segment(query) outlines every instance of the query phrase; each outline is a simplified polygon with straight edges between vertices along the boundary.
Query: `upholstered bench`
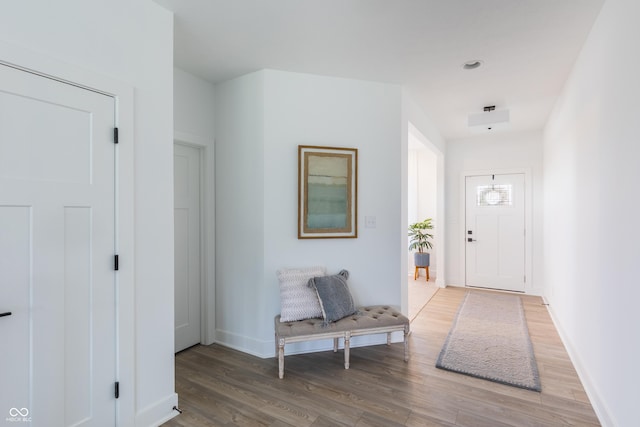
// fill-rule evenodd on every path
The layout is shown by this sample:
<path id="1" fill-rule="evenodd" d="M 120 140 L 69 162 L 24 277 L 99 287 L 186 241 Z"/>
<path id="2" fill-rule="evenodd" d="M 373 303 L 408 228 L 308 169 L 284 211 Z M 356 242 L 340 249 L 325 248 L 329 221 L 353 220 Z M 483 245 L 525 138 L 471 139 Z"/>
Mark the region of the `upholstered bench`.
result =
<path id="1" fill-rule="evenodd" d="M 317 318 L 286 322 L 280 322 L 280 315 L 275 316 L 275 330 L 276 352 L 279 364 L 279 379 L 284 378 L 284 348 L 286 343 L 333 338 L 334 342 L 334 352 L 338 352 L 338 338 L 344 338 L 344 361 L 345 369 L 349 369 L 350 338 L 354 336 L 383 333 L 387 333 L 387 345 L 391 345 L 391 332 L 404 331 L 404 360 L 408 362 L 408 336 L 410 329 L 409 319 L 394 309 L 388 306 L 369 306 L 367 307 L 359 307 L 357 314 L 350 315 L 337 321 L 326 324 L 323 319 Z"/>

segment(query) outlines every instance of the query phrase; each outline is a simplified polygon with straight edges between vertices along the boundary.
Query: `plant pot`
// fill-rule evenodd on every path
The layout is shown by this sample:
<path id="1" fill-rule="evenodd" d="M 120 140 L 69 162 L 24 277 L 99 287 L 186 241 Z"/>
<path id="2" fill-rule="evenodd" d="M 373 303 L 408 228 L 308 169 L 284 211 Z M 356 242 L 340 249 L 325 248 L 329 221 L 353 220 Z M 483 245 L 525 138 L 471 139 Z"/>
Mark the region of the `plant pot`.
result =
<path id="1" fill-rule="evenodd" d="M 414 254 L 414 263 L 416 267 L 428 267 L 430 264 L 430 254 L 428 253 L 423 253 L 417 252 L 415 253 Z"/>

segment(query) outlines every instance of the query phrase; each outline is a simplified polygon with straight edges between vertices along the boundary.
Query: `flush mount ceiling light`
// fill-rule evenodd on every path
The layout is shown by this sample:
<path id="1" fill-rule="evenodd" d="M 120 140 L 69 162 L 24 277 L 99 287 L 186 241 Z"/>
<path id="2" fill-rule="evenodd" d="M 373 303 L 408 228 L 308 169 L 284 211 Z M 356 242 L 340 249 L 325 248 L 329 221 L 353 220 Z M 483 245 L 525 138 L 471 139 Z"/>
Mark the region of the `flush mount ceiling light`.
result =
<path id="1" fill-rule="evenodd" d="M 463 69 L 466 70 L 472 70 L 480 67 L 483 63 L 483 61 L 481 60 L 469 60 L 471 61 L 466 61 L 462 66 Z"/>
<path id="2" fill-rule="evenodd" d="M 484 112 L 475 114 L 469 114 L 468 119 L 468 126 L 472 128 L 484 128 L 488 130 L 491 130 L 497 126 L 503 127 L 509 124 L 510 118 L 509 109 L 496 110 L 494 105 L 483 107 Z"/>

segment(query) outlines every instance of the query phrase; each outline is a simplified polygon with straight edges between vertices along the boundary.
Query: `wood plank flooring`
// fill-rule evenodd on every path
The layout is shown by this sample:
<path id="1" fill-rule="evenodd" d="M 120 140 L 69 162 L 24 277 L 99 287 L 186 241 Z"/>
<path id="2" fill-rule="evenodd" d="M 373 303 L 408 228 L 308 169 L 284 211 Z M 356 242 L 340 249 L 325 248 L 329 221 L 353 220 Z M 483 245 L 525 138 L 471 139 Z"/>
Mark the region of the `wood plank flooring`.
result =
<path id="1" fill-rule="evenodd" d="M 403 362 L 403 347 L 401 343 L 351 349 L 351 368 L 344 371 L 342 351 L 287 356 L 285 360 L 285 379 L 279 380 L 276 358 L 261 359 L 217 345 L 193 347 L 176 355 L 176 388 L 183 413 L 163 426 L 271 426 L 275 427 L 332 426 L 470 426 L 598 426 L 599 422 L 540 297 L 522 296 L 529 329 L 541 377 L 542 393 L 528 391 L 434 368 L 435 362 L 466 289 L 446 288 L 438 291 L 412 323 L 409 363 Z"/>
<path id="2" fill-rule="evenodd" d="M 407 316 L 412 322 L 417 315 L 438 290 L 439 288 L 435 283 L 435 277 L 431 275 L 430 280 L 426 281 L 424 277 L 419 277 L 418 280 L 414 280 L 412 274 L 408 279 L 408 312 Z"/>

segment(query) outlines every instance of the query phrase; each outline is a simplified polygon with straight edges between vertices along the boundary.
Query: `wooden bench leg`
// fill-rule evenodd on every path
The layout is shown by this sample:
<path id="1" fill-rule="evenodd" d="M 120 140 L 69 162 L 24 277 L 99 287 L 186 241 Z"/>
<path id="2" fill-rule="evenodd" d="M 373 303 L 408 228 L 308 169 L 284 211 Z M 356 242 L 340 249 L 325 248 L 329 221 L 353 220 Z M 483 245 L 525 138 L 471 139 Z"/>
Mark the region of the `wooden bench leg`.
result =
<path id="1" fill-rule="evenodd" d="M 426 271 L 426 280 L 429 281 L 430 279 L 429 270 L 429 266 L 427 266 L 425 267 Z"/>
<path id="2" fill-rule="evenodd" d="M 407 362 L 409 358 L 409 348 L 408 337 L 410 328 L 408 324 L 404 326 L 404 361 Z"/>
<path id="3" fill-rule="evenodd" d="M 348 330 L 346 333 L 345 331 L 344 344 L 344 357 L 345 369 L 349 369 L 350 346 L 350 340 L 351 334 Z"/>
<path id="4" fill-rule="evenodd" d="M 283 380 L 284 374 L 284 350 L 285 342 L 284 338 L 279 338 L 278 343 L 278 356 L 279 374 L 279 378 Z"/>

